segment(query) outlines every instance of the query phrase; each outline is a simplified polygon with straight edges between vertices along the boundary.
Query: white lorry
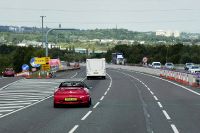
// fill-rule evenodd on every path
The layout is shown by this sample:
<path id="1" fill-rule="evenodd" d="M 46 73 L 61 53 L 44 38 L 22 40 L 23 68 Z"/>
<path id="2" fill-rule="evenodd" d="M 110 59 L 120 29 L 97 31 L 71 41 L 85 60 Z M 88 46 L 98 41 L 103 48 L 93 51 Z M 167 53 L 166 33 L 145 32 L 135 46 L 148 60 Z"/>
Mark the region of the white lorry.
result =
<path id="1" fill-rule="evenodd" d="M 87 59 L 86 62 L 86 73 L 87 79 L 89 79 L 93 77 L 100 77 L 104 79 L 106 79 L 106 71 L 105 62 L 105 58 L 100 58 L 102 59 Z"/>

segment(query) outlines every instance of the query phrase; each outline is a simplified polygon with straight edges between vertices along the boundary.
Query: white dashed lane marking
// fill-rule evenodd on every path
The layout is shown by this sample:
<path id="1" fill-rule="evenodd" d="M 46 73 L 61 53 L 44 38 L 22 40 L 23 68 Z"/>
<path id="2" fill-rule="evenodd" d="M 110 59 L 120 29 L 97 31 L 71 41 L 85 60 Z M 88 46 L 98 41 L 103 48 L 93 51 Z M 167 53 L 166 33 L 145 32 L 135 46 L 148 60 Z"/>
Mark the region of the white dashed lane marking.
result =
<path id="1" fill-rule="evenodd" d="M 164 110 L 162 110 L 162 111 L 168 121 L 169 120 L 171 119 L 167 112 Z"/>
<path id="2" fill-rule="evenodd" d="M 104 97 L 103 95 L 100 100 L 101 102 L 104 98 Z"/>
<path id="3" fill-rule="evenodd" d="M 158 101 L 158 99 L 147 85 L 143 82 L 137 78 L 129 74 L 123 72 L 115 71 L 121 73 L 125 75 L 129 76 L 143 84 L 148 90 L 154 98 L 156 102 L 157 101 Z M 174 133 L 179 133 L 179 132 L 175 125 L 173 124 L 171 124 L 171 127 Z M 162 110 L 163 113 L 167 120 L 171 120 L 171 119 L 167 112 L 165 111 L 167 110 Z M 157 102 L 158 106 L 162 109 L 163 107 L 161 103 L 160 102 Z M 152 77 L 154 77 L 153 75 Z M 195 94 L 197 94 L 196 92 Z"/>
<path id="4" fill-rule="evenodd" d="M 174 133 L 179 133 L 179 132 L 175 125 L 173 124 L 171 124 L 171 128 L 173 129 Z"/>
<path id="5" fill-rule="evenodd" d="M 160 108 L 163 108 L 162 104 L 159 102 L 156 103 L 158 104 Z"/>
<path id="6" fill-rule="evenodd" d="M 92 112 L 93 111 L 88 111 L 88 112 L 84 117 L 83 116 L 81 120 L 85 120 Z"/>
<path id="7" fill-rule="evenodd" d="M 96 108 L 100 103 L 101 102 L 97 102 L 94 106 L 93 108 Z"/>
<path id="8" fill-rule="evenodd" d="M 108 74 L 107 74 L 109 77 L 111 81 L 110 82 L 109 86 L 107 90 L 104 94 L 104 96 L 101 97 L 100 101 L 102 101 L 103 100 L 105 95 L 106 95 L 110 89 L 112 85 L 112 77 Z M 82 120 L 82 121 L 86 119 L 92 112 L 93 111 L 88 111 L 86 115 L 80 119 Z M 79 126 L 80 125 L 76 125 L 67 133 L 73 133 Z M 101 102 L 97 102 L 93 107 L 94 110 L 100 103 Z M 85 77 L 82 81 L 86 79 Z"/>
<path id="9" fill-rule="evenodd" d="M 155 95 L 154 98 L 157 102 L 158 100 L 158 99 Z"/>
<path id="10" fill-rule="evenodd" d="M 76 125 L 67 133 L 74 133 L 74 132 L 79 126 L 80 125 Z"/>

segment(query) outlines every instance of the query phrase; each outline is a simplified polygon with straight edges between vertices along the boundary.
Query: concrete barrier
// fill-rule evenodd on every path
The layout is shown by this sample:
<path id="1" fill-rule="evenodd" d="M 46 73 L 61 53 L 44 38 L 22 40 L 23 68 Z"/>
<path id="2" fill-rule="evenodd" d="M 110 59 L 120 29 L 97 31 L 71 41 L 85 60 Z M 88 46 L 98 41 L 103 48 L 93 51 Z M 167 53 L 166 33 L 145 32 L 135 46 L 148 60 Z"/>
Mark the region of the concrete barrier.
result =
<path id="1" fill-rule="evenodd" d="M 106 68 L 121 69 L 131 70 L 135 71 L 149 74 L 162 77 L 163 78 L 165 78 L 169 80 L 175 81 L 181 84 L 186 85 L 191 85 L 193 87 L 200 87 L 200 75 L 198 76 L 195 74 L 179 72 L 170 70 L 159 69 L 155 69 L 146 67 L 130 66 L 118 65 L 113 65 L 107 64 Z"/>

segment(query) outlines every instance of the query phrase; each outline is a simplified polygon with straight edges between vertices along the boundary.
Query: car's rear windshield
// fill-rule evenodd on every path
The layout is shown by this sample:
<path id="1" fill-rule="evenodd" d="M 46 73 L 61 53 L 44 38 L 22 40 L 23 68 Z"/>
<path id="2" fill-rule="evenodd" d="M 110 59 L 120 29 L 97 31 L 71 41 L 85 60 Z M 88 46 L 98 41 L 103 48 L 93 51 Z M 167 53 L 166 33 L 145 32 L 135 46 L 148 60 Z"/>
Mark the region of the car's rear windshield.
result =
<path id="1" fill-rule="evenodd" d="M 192 66 L 192 69 L 198 69 L 200 67 L 198 66 Z"/>
<path id="2" fill-rule="evenodd" d="M 160 66 L 162 64 L 158 63 L 155 63 L 152 65 L 156 66 Z"/>
<path id="3" fill-rule="evenodd" d="M 168 63 L 165 65 L 169 66 L 173 66 L 173 64 L 172 63 Z"/>
<path id="4" fill-rule="evenodd" d="M 13 68 L 6 68 L 5 71 L 13 71 Z"/>
<path id="5" fill-rule="evenodd" d="M 61 83 L 59 87 L 85 87 L 85 84 L 81 82 L 75 82 L 77 81 L 73 82 L 69 81 L 71 82 L 65 82 Z"/>

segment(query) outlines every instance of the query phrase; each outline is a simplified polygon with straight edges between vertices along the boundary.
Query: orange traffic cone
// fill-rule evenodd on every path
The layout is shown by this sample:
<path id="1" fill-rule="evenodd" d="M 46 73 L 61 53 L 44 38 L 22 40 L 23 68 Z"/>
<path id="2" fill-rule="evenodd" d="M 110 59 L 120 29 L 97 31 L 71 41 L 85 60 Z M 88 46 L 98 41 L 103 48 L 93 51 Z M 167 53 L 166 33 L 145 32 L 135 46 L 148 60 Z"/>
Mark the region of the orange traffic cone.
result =
<path id="1" fill-rule="evenodd" d="M 38 79 L 41 79 L 42 78 L 40 72 L 38 74 Z"/>
<path id="2" fill-rule="evenodd" d="M 47 79 L 51 78 L 50 77 L 49 72 L 47 72 L 46 80 Z"/>
<path id="3" fill-rule="evenodd" d="M 27 75 L 26 74 L 26 79 L 30 79 L 31 77 L 29 71 Z"/>

